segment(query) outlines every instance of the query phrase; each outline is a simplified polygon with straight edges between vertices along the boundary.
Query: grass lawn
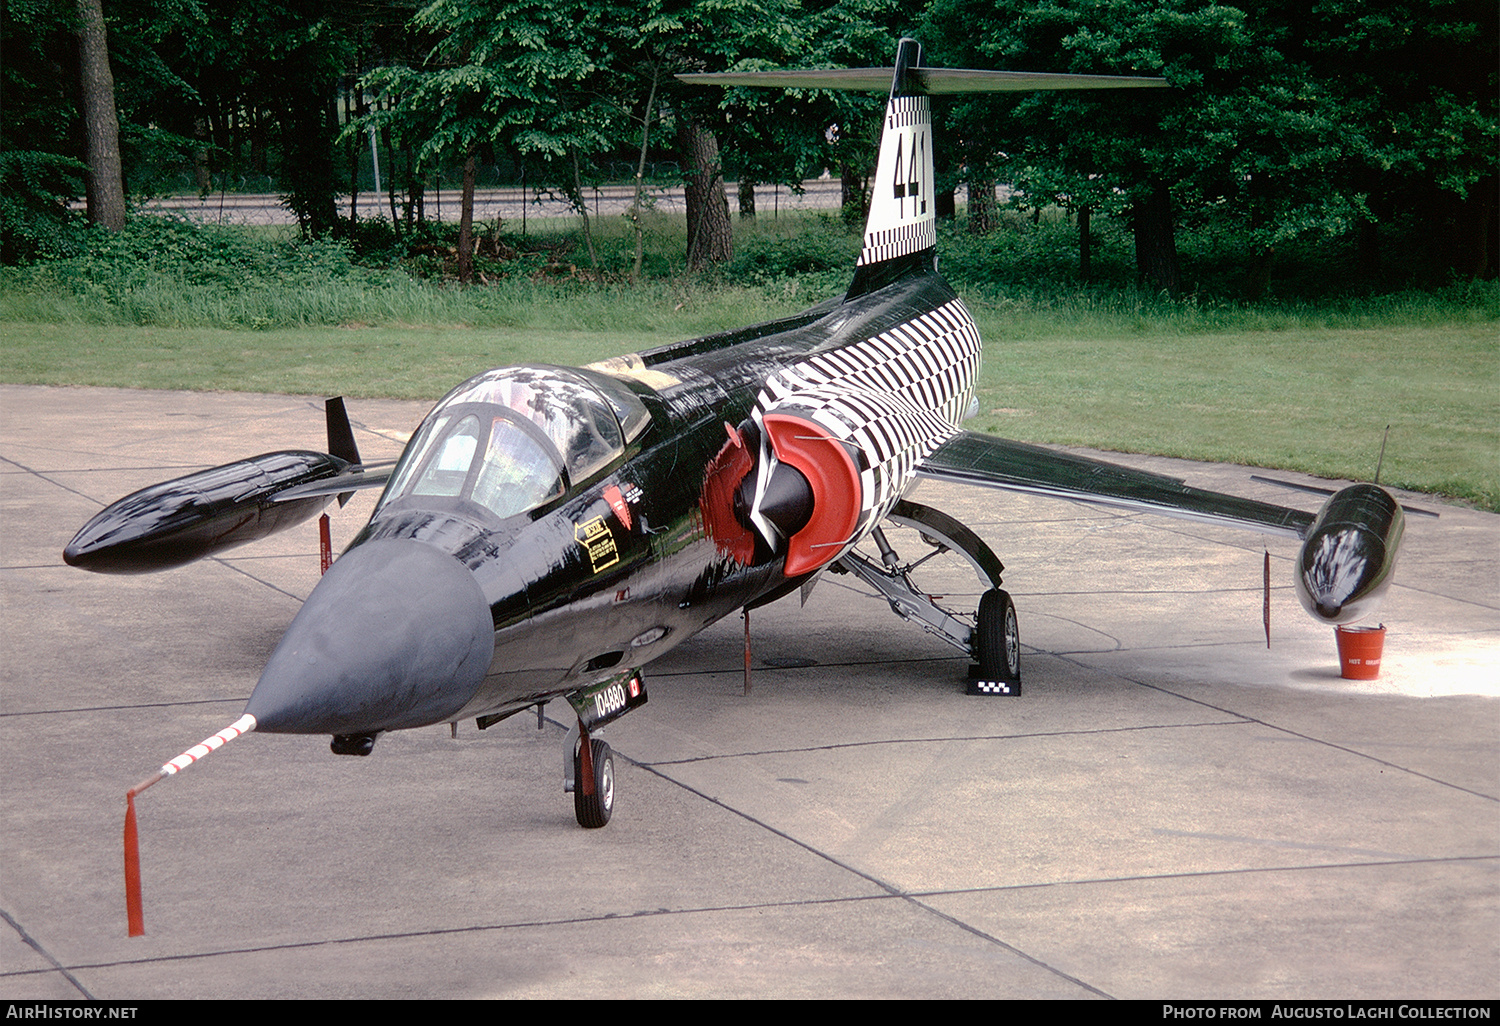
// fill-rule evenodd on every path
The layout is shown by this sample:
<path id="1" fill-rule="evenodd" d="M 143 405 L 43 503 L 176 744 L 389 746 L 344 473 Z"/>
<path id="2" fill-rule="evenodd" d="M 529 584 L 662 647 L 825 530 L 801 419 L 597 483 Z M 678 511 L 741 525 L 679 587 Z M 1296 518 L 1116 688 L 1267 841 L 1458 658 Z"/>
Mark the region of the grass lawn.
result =
<path id="1" fill-rule="evenodd" d="M 1093 324 L 1075 334 L 1065 324 L 1018 318 L 978 303 L 975 312 L 987 344 L 976 429 L 1023 440 L 1294 469 L 1331 477 L 1366 478 L 1373 474 L 1384 428 L 1392 429 L 1381 480 L 1395 486 L 1442 493 L 1500 512 L 1500 340 L 1493 320 L 1395 322 L 1378 328 L 1295 325 L 1278 330 L 1181 332 L 1149 327 Z M 703 299 L 683 306 L 662 299 L 649 314 L 622 309 L 618 327 L 556 327 L 570 319 L 537 312 L 531 323 L 510 327 L 322 327 L 264 331 L 0 321 L 0 379 L 11 382 L 173 389 L 228 390 L 435 399 L 463 378 L 491 366 L 528 361 L 577 364 L 744 323 L 746 313 L 767 317 L 779 312 L 730 299 L 724 319 Z"/>
<path id="2" fill-rule="evenodd" d="M 1385 427 L 1392 428 L 1381 477 L 1383 483 L 1462 498 L 1500 512 L 1500 342 L 1491 323 L 1166 335 L 1125 335 L 1104 339 L 1007 339 L 981 322 L 987 338 L 981 409 L 975 429 L 1022 439 L 1297 470 L 1330 477 L 1369 479 L 1375 472 Z"/>
<path id="3" fill-rule="evenodd" d="M 580 281 L 584 249 L 571 222 L 533 226 L 534 235 L 513 239 L 515 256 L 490 261 L 485 286 L 457 288 L 434 255 L 360 262 L 336 242 L 301 243 L 252 231 L 141 217 L 72 258 L 0 270 L 0 381 L 436 399 L 460 380 L 492 366 L 523 362 L 577 364 L 792 314 L 845 290 L 860 237 L 832 216 L 814 214 L 736 224 L 736 260 L 715 274 L 683 275 L 684 222 L 658 214 L 649 219 L 646 280 L 625 284 L 635 239 L 620 219 L 594 224 L 604 282 Z M 1374 293 L 1341 287 L 1332 252 L 1285 257 L 1286 281 L 1319 286 L 1310 296 L 1241 303 L 1227 286 L 1174 300 L 1135 290 L 1124 280 L 1085 288 L 1069 282 L 1073 230 L 1063 218 L 1023 219 L 1013 212 L 1005 230 L 974 238 L 952 226 L 941 232 L 945 266 L 973 311 L 987 345 L 976 429 L 1018 439 L 1295 469 L 1331 477 L 1366 479 L 1374 473 L 1384 427 L 1392 428 L 1381 479 L 1388 484 L 1451 495 L 1500 512 L 1500 286 L 1491 281 Z M 1100 234 L 1098 264 L 1118 280 L 1128 267 L 1128 232 L 1115 224 Z M 1204 275 L 1216 268 L 1212 247 L 1192 263 Z"/>

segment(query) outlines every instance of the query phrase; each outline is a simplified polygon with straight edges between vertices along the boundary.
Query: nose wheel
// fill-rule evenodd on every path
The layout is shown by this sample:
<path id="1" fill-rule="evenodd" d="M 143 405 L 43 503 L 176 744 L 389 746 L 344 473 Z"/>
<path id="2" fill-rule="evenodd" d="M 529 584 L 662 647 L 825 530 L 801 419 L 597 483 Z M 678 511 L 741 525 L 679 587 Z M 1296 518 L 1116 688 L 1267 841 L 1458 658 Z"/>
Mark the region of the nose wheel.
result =
<path id="1" fill-rule="evenodd" d="M 612 813 L 614 798 L 614 765 L 612 749 L 602 739 L 591 739 L 584 735 L 573 744 L 571 781 L 565 781 L 565 786 L 571 782 L 577 822 L 583 827 L 591 829 L 604 827 L 609 821 Z"/>
<path id="2" fill-rule="evenodd" d="M 601 828 L 609 822 L 613 810 L 615 782 L 615 765 L 610 745 L 589 735 L 647 702 L 647 691 L 638 669 L 628 669 L 569 693 L 565 696 L 579 718 L 568 730 L 562 752 L 563 785 L 565 793 L 573 793 L 576 819 L 580 825 L 590 829 Z"/>

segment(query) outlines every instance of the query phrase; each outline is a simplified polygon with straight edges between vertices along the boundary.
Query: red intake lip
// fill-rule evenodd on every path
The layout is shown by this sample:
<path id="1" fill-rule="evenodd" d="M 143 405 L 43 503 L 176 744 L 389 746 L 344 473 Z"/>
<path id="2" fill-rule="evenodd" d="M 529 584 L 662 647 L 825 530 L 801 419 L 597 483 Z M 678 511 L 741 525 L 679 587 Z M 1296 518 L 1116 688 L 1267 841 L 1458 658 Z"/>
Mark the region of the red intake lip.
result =
<path id="1" fill-rule="evenodd" d="M 788 413 L 768 413 L 763 418 L 763 424 L 778 459 L 800 471 L 807 480 L 814 498 L 812 515 L 807 524 L 789 540 L 784 573 L 789 578 L 813 571 L 832 560 L 851 537 L 858 523 L 863 492 L 859 471 L 844 445 L 815 422 Z"/>

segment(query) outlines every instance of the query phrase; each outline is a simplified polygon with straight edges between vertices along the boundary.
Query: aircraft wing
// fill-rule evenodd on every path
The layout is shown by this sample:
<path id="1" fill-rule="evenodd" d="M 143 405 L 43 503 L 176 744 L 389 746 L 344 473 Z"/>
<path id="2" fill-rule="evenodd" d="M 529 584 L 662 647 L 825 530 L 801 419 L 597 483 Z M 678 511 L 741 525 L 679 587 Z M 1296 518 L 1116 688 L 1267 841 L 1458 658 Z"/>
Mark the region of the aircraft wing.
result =
<path id="1" fill-rule="evenodd" d="M 369 464 L 347 468 L 335 476 L 283 489 L 270 497 L 270 502 L 279 503 L 297 501 L 314 497 L 337 495 L 343 496 L 353 491 L 385 486 L 392 474 L 395 460 L 378 464 Z"/>
<path id="2" fill-rule="evenodd" d="M 1232 525 L 1270 533 L 1306 538 L 1315 520 L 1315 514 L 1191 487 L 1182 480 L 1042 447 L 961 430 L 919 463 L 915 477 L 1042 495 L 1193 520 Z"/>

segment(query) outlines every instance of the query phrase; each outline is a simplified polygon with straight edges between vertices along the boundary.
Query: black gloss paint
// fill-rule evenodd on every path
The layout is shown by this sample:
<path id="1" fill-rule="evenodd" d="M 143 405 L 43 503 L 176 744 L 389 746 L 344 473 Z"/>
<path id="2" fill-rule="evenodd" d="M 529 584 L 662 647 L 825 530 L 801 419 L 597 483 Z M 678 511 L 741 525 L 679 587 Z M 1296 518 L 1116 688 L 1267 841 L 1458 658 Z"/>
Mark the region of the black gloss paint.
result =
<path id="1" fill-rule="evenodd" d="M 768 375 L 837 339 L 859 341 L 900 322 L 923 304 L 939 305 L 954 298 L 945 283 L 930 273 L 810 319 L 807 315 L 650 351 L 626 363 L 579 371 L 528 366 L 476 376 L 437 405 L 414 434 L 374 515 L 311 596 L 268 663 L 247 708 L 266 732 L 361 734 L 459 719 L 501 716 L 609 679 L 621 657 L 641 667 L 719 619 L 786 586 L 781 559 L 749 560 L 715 542 L 704 525 L 705 480 L 726 439 L 725 424 L 746 420 Z M 632 435 L 615 460 L 559 497 L 505 518 L 467 495 L 415 495 L 409 486 L 441 461 L 445 417 L 460 419 L 478 408 L 470 400 L 484 379 L 518 379 L 544 387 L 551 372 L 591 383 L 616 412 L 643 409 L 649 418 L 621 431 Z M 439 632 L 425 597 L 455 590 L 438 582 L 439 568 L 387 570 L 386 559 L 366 558 L 364 550 L 411 543 L 449 555 L 454 569 L 465 569 L 489 610 L 494 644 L 482 676 L 469 672 L 478 644 L 467 627 L 444 643 L 447 660 L 466 669 L 444 676 L 442 659 L 428 654 L 419 668 L 405 651 Z M 400 622 L 401 578 L 411 622 Z"/>
<path id="2" fill-rule="evenodd" d="M 63 557 L 69 565 L 101 573 L 143 573 L 174 567 L 265 537 L 313 517 L 329 503 L 331 494 L 285 502 L 274 501 L 278 492 L 338 475 L 350 465 L 346 460 L 319 452 L 291 450 L 269 453 L 195 473 L 145 488 L 113 503 L 89 520 L 67 545 Z"/>
<path id="3" fill-rule="evenodd" d="M 1295 583 L 1299 600 L 1310 613 L 1331 624 L 1346 624 L 1370 615 L 1391 584 L 1396 556 L 1405 525 L 1403 510 L 1390 494 L 1374 484 L 1358 484 L 1347 487 L 1328 499 L 1310 528 L 1298 557 Z"/>
<path id="4" fill-rule="evenodd" d="M 888 517 L 938 524 L 988 580 L 988 609 L 1002 609 L 998 558 L 964 526 L 902 499 L 914 479 L 925 477 L 1245 527 L 1304 539 L 1297 575 L 1298 596 L 1315 616 L 1338 623 L 1366 615 L 1389 584 L 1404 520 L 1392 497 L 1374 485 L 1345 488 L 1314 514 L 1189 487 L 1182 481 L 958 429 L 973 403 L 980 358 L 978 327 L 937 270 L 929 92 L 991 92 L 1043 88 L 1165 88 L 1159 79 L 925 69 L 915 40 L 900 41 L 895 68 L 689 77 L 709 84 L 868 89 L 891 83 L 874 191 L 862 248 L 849 292 L 798 316 L 571 369 L 532 365 L 487 371 L 458 386 L 427 415 L 389 476 L 361 468 L 342 407 L 328 407 L 331 453 L 277 452 L 194 474 L 130 495 L 93 518 L 65 550 L 68 563 L 103 572 L 139 572 L 175 566 L 269 534 L 314 515 L 333 494 L 389 481 L 370 520 L 311 594 L 265 667 L 247 708 L 262 731 L 335 734 L 335 751 L 364 754 L 379 732 L 473 717 L 482 725 L 559 696 L 579 707 L 600 687 L 597 714 L 615 716 L 635 671 L 722 617 L 785 596 L 836 559 L 909 613 L 982 663 L 989 648 L 1014 652 L 1014 621 L 979 616 L 971 628 L 955 623 L 927 597 L 893 587 L 849 551 Z"/>

